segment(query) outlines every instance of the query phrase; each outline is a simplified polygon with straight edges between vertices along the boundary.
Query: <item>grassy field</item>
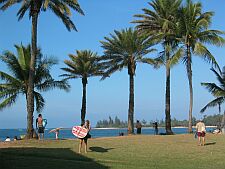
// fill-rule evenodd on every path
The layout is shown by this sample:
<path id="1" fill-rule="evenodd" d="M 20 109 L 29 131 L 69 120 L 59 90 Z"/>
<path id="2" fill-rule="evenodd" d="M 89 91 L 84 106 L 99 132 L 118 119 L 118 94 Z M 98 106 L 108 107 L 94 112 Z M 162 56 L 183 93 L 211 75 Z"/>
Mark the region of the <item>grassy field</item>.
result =
<path id="1" fill-rule="evenodd" d="M 22 141 L 7 143 L 0 143 L 0 169 L 26 169 L 30 168 L 35 169 L 107 169 L 111 168 L 114 169 L 182 169 L 225 169 L 225 135 L 212 135 L 208 134 L 206 144 L 205 146 L 197 146 L 197 139 L 192 135 L 157 136 L 128 136 L 109 138 L 89 139 L 89 150 L 87 154 L 78 154 L 78 140 L 41 141 Z"/>

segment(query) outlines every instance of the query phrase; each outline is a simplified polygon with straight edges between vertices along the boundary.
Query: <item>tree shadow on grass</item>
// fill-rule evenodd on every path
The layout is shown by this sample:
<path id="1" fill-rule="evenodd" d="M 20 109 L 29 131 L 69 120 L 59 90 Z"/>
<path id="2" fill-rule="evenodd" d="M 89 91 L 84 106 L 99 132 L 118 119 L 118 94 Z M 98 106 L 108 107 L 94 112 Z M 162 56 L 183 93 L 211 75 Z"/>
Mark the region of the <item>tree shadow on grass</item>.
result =
<path id="1" fill-rule="evenodd" d="M 36 169 L 81 169 L 79 168 L 86 169 L 90 169 L 90 165 L 92 169 L 107 169 L 110 167 L 105 166 L 94 161 L 94 160 L 76 153 L 71 150 L 68 148 L 2 148 L 4 149 L 0 149 L 0 168 L 3 169 L 31 169 L 29 168 Z"/>
<path id="2" fill-rule="evenodd" d="M 104 153 L 109 151 L 110 150 L 114 149 L 115 148 L 110 148 L 96 147 L 89 147 L 90 150 L 94 152 L 99 152 Z"/>

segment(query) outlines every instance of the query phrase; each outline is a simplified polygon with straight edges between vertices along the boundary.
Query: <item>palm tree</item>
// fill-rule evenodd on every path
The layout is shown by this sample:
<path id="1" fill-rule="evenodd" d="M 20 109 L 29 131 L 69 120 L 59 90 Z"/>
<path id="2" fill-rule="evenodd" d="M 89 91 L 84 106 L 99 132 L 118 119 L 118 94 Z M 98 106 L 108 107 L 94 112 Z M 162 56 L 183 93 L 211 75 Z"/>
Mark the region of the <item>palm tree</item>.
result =
<path id="1" fill-rule="evenodd" d="M 1 61 L 5 63 L 10 73 L 0 71 L 0 78 L 4 83 L 0 83 L 0 98 L 2 101 L 0 104 L 0 110 L 9 106 L 12 106 L 16 101 L 20 95 L 24 95 L 28 100 L 29 73 L 30 66 L 31 52 L 31 48 L 29 44 L 27 47 L 15 45 L 17 52 L 17 56 L 11 52 L 7 51 L 0 57 Z M 66 81 L 57 81 L 53 79 L 50 73 L 51 67 L 57 63 L 55 59 L 47 58 L 43 58 L 40 50 L 38 49 L 37 53 L 37 57 L 35 63 L 34 85 L 34 98 L 37 112 L 41 112 L 45 105 L 45 101 L 43 97 L 40 92 L 44 92 L 49 90 L 55 88 L 63 89 L 67 91 L 69 87 Z"/>
<path id="2" fill-rule="evenodd" d="M 148 8 L 143 9 L 144 14 L 139 14 L 134 16 L 141 19 L 132 22 L 139 24 L 136 26 L 140 34 L 145 34 L 149 36 L 149 39 L 157 44 L 161 44 L 163 47 L 163 52 L 161 52 L 159 57 L 157 60 L 164 64 L 166 68 L 166 85 L 165 108 L 166 134 L 173 134 L 171 127 L 170 99 L 170 76 L 171 66 L 178 62 L 180 57 L 182 53 L 182 49 L 178 48 L 179 42 L 177 39 L 177 26 L 178 20 L 177 16 L 178 10 L 181 4 L 181 0 L 154 0 L 151 2 L 149 4 L 153 10 L 147 9 Z"/>
<path id="3" fill-rule="evenodd" d="M 100 57 L 98 57 L 97 53 L 94 53 L 89 50 L 80 50 L 82 51 L 77 50 L 76 53 L 76 55 L 70 54 L 69 55 L 70 60 L 65 60 L 64 63 L 69 67 L 63 68 L 61 69 L 67 72 L 67 73 L 60 76 L 67 77 L 64 79 L 73 79 L 80 78 L 82 79 L 83 91 L 82 101 L 81 116 L 81 123 L 83 123 L 85 122 L 86 110 L 86 89 L 89 77 L 98 76 L 102 76 L 104 72 L 104 64 L 100 61 Z"/>
<path id="4" fill-rule="evenodd" d="M 134 132 L 134 79 L 136 67 L 136 64 L 139 62 L 145 63 L 154 64 L 154 63 L 153 59 L 148 58 L 144 58 L 142 57 L 151 52 L 155 50 L 148 48 L 152 45 L 151 44 L 146 42 L 146 37 L 144 36 L 140 36 L 137 31 L 130 28 L 120 31 L 114 31 L 116 35 L 110 34 L 111 37 L 105 37 L 105 41 L 101 41 L 102 45 L 102 47 L 105 49 L 103 58 L 106 60 L 108 67 L 104 76 L 103 79 L 109 76 L 113 73 L 119 70 L 120 72 L 123 68 L 127 68 L 130 81 L 129 98 L 128 122 L 128 134 L 133 134 Z"/>
<path id="5" fill-rule="evenodd" d="M 214 83 L 201 83 L 201 85 L 205 87 L 215 98 L 215 99 L 210 102 L 205 106 L 202 108 L 200 112 L 202 113 L 206 111 L 205 110 L 211 107 L 219 106 L 219 110 L 220 112 L 220 107 L 222 103 L 225 103 L 225 67 L 223 67 L 222 73 L 218 72 L 214 69 L 213 68 L 211 69 L 216 76 L 216 77 L 218 81 L 219 85 L 218 85 Z M 224 128 L 225 126 L 225 112 L 224 110 L 223 120 L 222 118 L 221 127 Z"/>
<path id="6" fill-rule="evenodd" d="M 21 3 L 21 7 L 17 13 L 18 19 L 21 20 L 24 16 L 26 12 L 29 12 L 29 16 L 32 20 L 32 28 L 31 35 L 32 33 L 31 42 L 31 48 L 32 52 L 30 62 L 30 66 L 29 79 L 27 95 L 27 109 L 28 113 L 27 120 L 28 121 L 27 126 L 27 138 L 32 138 L 33 124 L 34 101 L 34 80 L 35 68 L 35 64 L 37 53 L 37 31 L 38 17 L 41 11 L 45 11 L 48 9 L 52 11 L 56 16 L 60 18 L 65 25 L 66 27 L 69 31 L 73 30 L 77 30 L 74 24 L 71 20 L 70 18 L 71 16 L 71 12 L 70 8 L 83 15 L 84 14 L 77 1 L 78 0 L 0 0 L 0 5 L 1 3 L 0 9 L 4 11 L 5 10 L 14 5 L 18 3 Z"/>
<path id="7" fill-rule="evenodd" d="M 209 44 L 213 45 L 220 46 L 224 44 L 224 39 L 220 36 L 218 35 L 224 34 L 224 32 L 217 30 L 210 30 L 208 29 L 211 23 L 212 15 L 213 17 L 213 12 L 208 12 L 202 13 L 202 6 L 200 2 L 194 3 L 193 4 L 192 0 L 187 0 L 186 5 L 181 8 L 179 16 L 180 20 L 178 26 L 179 27 L 180 39 L 183 44 L 186 51 L 186 54 L 184 58 L 184 64 L 185 62 L 188 77 L 190 97 L 189 110 L 189 125 L 188 130 L 191 134 L 192 130 L 192 119 L 193 97 L 192 74 L 192 55 L 199 56 L 201 57 L 208 62 L 211 62 L 214 67 L 219 68 L 218 64 L 213 56 L 204 44 L 208 43 Z"/>

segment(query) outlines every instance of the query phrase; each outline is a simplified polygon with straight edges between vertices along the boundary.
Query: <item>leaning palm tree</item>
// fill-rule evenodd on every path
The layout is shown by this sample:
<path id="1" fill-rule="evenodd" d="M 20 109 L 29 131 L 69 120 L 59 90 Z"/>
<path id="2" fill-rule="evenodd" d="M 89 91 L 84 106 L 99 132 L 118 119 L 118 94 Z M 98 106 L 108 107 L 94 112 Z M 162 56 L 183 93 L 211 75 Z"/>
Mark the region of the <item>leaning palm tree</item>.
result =
<path id="1" fill-rule="evenodd" d="M 213 68 L 211 69 L 216 76 L 216 77 L 218 81 L 219 85 L 218 85 L 214 83 L 201 83 L 201 85 L 205 87 L 215 98 L 215 99 L 210 102 L 205 106 L 202 108 L 200 112 L 202 113 L 206 111 L 205 110 L 211 107 L 219 106 L 219 110 L 220 112 L 220 107 L 222 103 L 225 103 L 225 67 L 223 67 L 222 73 L 218 72 L 214 69 Z M 225 128 L 225 112 L 224 110 L 223 120 L 222 118 L 221 127 Z"/>
<path id="2" fill-rule="evenodd" d="M 186 66 L 187 73 L 189 85 L 190 100 L 189 107 L 189 123 L 188 130 L 191 134 L 192 130 L 192 119 L 193 97 L 192 74 L 192 55 L 196 56 L 200 56 L 200 57 L 208 62 L 212 63 L 215 68 L 219 68 L 217 63 L 215 59 L 205 45 L 206 43 L 209 44 L 219 46 L 223 45 L 225 41 L 220 35 L 225 33 L 218 30 L 210 30 L 208 29 L 212 21 L 213 12 L 208 12 L 202 13 L 202 6 L 200 2 L 194 3 L 190 0 L 187 0 L 185 5 L 180 9 L 179 16 L 180 20 L 178 26 L 180 39 L 183 45 L 186 50 L 186 54 L 184 57 L 184 62 Z"/>
<path id="3" fill-rule="evenodd" d="M 111 37 L 105 37 L 105 41 L 101 41 L 102 45 L 104 49 L 104 54 L 103 58 L 107 63 L 108 68 L 107 69 L 104 76 L 103 75 L 103 79 L 109 76 L 113 73 L 119 70 L 120 72 L 123 68 L 127 68 L 130 81 L 129 99 L 128 122 L 128 134 L 133 134 L 134 132 L 134 78 L 135 74 L 136 66 L 138 62 L 153 64 L 155 64 L 154 63 L 153 59 L 142 57 L 151 52 L 155 50 L 148 48 L 151 47 L 151 44 L 146 41 L 146 36 L 140 36 L 137 31 L 130 28 L 120 31 L 115 31 L 114 30 L 115 34 L 110 34 Z"/>
<path id="4" fill-rule="evenodd" d="M 98 76 L 102 76 L 104 72 L 104 65 L 101 61 L 99 55 L 98 57 L 97 53 L 94 53 L 89 50 L 80 50 L 82 51 L 77 50 L 76 53 L 76 55 L 70 54 L 69 55 L 70 60 L 65 60 L 64 62 L 67 66 L 66 68 L 62 68 L 62 70 L 66 71 L 67 73 L 60 75 L 64 77 L 65 77 L 66 81 L 68 79 L 73 79 L 80 78 L 82 79 L 83 91 L 82 101 L 81 116 L 81 123 L 83 123 L 85 122 L 86 110 L 86 89 L 89 77 Z"/>
<path id="5" fill-rule="evenodd" d="M 0 79 L 4 82 L 0 84 L 0 110 L 9 106 L 12 106 L 16 101 L 20 95 L 24 95 L 27 101 L 28 97 L 29 74 L 31 54 L 31 48 L 29 44 L 27 47 L 15 45 L 17 51 L 17 55 L 16 55 L 9 51 L 4 52 L 3 56 L 0 56 L 0 60 L 5 63 L 9 71 L 9 73 L 4 72 L 0 71 Z M 69 87 L 66 81 L 57 81 L 53 79 L 50 73 L 50 68 L 57 63 L 55 59 L 49 58 L 44 58 L 41 53 L 39 48 L 37 52 L 37 57 L 35 66 L 34 83 L 34 98 L 36 107 L 36 111 L 39 112 L 44 108 L 45 102 L 43 97 L 40 92 L 44 92 L 49 90 L 55 88 L 63 89 L 67 91 Z"/>
<path id="6" fill-rule="evenodd" d="M 29 16 L 32 20 L 32 30 L 31 45 L 32 53 L 30 63 L 29 81 L 28 85 L 27 100 L 27 109 L 28 113 L 27 120 L 28 121 L 27 126 L 27 134 L 28 138 L 32 138 L 33 124 L 34 99 L 34 81 L 35 67 L 35 63 L 37 55 L 37 30 L 38 18 L 40 14 L 41 11 L 45 11 L 48 9 L 53 12 L 56 16 L 60 18 L 65 25 L 66 27 L 69 31 L 73 30 L 77 30 L 74 24 L 70 19 L 71 15 L 71 9 L 83 15 L 84 14 L 77 1 L 78 0 L 0 0 L 0 9 L 3 10 L 3 11 L 16 4 L 19 3 L 22 5 L 17 13 L 18 19 L 21 20 L 24 16 L 27 11 L 29 14 Z"/>
<path id="7" fill-rule="evenodd" d="M 177 29 L 178 17 L 177 19 L 178 10 L 181 4 L 181 0 L 154 0 L 148 3 L 152 9 L 146 9 L 148 8 L 143 9 L 144 14 L 139 14 L 134 16 L 141 19 L 132 22 L 139 24 L 136 26 L 140 34 L 145 34 L 149 36 L 149 39 L 157 44 L 161 44 L 163 48 L 163 52 L 161 52 L 159 57 L 157 60 L 164 64 L 166 68 L 166 81 L 165 114 L 165 118 L 166 124 L 165 128 L 167 134 L 173 134 L 171 127 L 170 99 L 170 78 L 171 66 L 178 62 L 180 57 L 182 53 L 182 49 L 179 49 L 178 44 L 179 46 L 179 42 L 177 39 Z"/>

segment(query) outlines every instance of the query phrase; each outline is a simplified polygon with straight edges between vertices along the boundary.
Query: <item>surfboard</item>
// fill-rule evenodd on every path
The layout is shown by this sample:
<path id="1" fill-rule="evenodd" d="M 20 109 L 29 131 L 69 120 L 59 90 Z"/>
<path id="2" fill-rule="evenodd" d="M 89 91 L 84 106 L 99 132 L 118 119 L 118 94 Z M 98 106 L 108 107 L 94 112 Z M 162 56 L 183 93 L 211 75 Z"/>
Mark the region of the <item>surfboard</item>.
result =
<path id="1" fill-rule="evenodd" d="M 83 138 L 87 135 L 88 131 L 86 128 L 79 126 L 74 126 L 72 129 L 72 131 L 73 135 L 74 135 L 79 138 Z"/>
<path id="2" fill-rule="evenodd" d="M 47 119 L 43 119 L 42 124 L 44 128 L 46 127 L 47 123 Z"/>

